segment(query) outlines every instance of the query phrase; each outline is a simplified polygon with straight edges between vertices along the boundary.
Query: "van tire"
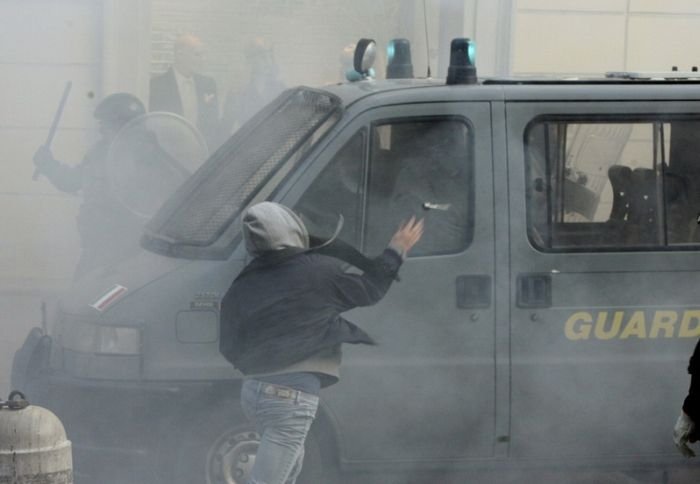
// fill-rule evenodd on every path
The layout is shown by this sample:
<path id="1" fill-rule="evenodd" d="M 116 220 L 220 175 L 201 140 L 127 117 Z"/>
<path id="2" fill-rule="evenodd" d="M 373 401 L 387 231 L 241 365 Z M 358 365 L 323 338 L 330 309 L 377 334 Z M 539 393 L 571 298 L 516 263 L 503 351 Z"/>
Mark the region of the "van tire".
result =
<path id="1" fill-rule="evenodd" d="M 233 484 L 245 484 L 245 480 L 241 479 L 227 481 L 223 466 L 211 468 L 211 462 L 216 462 L 217 456 L 225 455 L 228 448 L 230 457 L 236 458 L 249 450 L 257 449 L 259 439 L 253 427 L 246 419 L 238 406 L 237 398 L 232 395 L 195 406 L 186 406 L 189 410 L 185 413 L 180 413 L 171 419 L 167 426 L 170 432 L 164 432 L 164 441 L 159 453 L 159 472 L 162 484 L 225 484 L 229 482 Z"/>
<path id="2" fill-rule="evenodd" d="M 205 410 L 200 413 L 207 419 L 193 422 L 188 425 L 179 425 L 180 431 L 174 443 L 178 445 L 170 454 L 170 469 L 164 469 L 163 475 L 169 475 L 167 482 L 175 484 L 245 484 L 252 466 L 252 459 L 259 444 L 259 436 L 251 423 L 249 423 L 236 403 L 226 400 L 215 409 Z M 301 474 L 297 480 L 297 484 L 336 484 L 338 475 L 335 463 L 324 450 L 329 446 L 322 445 L 319 433 L 314 425 L 306 440 L 304 462 Z"/>

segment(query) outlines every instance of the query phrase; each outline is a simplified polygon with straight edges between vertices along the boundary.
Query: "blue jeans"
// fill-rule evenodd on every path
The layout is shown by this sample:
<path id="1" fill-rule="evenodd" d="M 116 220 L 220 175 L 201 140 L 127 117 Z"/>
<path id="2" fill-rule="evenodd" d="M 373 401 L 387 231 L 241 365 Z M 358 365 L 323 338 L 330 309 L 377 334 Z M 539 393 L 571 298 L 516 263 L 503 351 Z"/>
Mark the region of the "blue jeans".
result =
<path id="1" fill-rule="evenodd" d="M 248 484 L 294 484 L 301 471 L 304 454 L 304 442 L 316 414 L 319 400 L 318 396 L 281 386 L 252 379 L 244 380 L 241 392 L 241 404 L 244 415 L 256 425 L 261 438 L 259 447 Z"/>

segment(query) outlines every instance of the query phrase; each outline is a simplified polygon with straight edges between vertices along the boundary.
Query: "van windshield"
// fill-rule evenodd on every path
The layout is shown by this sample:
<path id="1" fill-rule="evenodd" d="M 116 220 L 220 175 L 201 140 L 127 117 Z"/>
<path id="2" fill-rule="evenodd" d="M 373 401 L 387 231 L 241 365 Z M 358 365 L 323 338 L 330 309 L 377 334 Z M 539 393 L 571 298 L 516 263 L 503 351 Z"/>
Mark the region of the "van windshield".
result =
<path id="1" fill-rule="evenodd" d="M 224 258 L 228 253 L 236 232 L 228 229 L 244 208 L 255 198 L 269 196 L 269 189 L 262 195 L 263 186 L 272 185 L 271 180 L 286 175 L 337 121 L 341 117 L 341 100 L 330 93 L 301 87 L 286 91 L 248 122 L 214 153 L 209 159 L 163 206 L 147 226 L 142 243 L 145 248 L 166 255 L 190 258 Z"/>

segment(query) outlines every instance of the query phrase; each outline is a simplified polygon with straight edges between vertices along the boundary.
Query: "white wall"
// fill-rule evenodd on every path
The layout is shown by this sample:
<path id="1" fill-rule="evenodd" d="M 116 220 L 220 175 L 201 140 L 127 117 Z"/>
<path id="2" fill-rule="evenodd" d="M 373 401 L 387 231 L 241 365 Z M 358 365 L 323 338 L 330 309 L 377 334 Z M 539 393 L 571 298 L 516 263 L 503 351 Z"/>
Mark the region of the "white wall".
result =
<path id="1" fill-rule="evenodd" d="M 246 82 L 249 70 L 245 56 L 245 48 L 255 37 L 262 37 L 272 46 L 281 76 L 286 85 L 320 85 L 339 81 L 339 55 L 344 46 L 363 37 L 373 38 L 379 43 L 381 56 L 388 39 L 395 37 L 413 37 L 413 25 L 404 21 L 407 11 L 412 11 L 415 2 L 398 0 L 357 0 L 353 1 L 283 0 L 250 2 L 225 0 L 213 0 L 203 3 L 186 0 L 153 0 L 151 16 L 152 63 L 151 71 L 155 73 L 164 71 L 172 61 L 172 42 L 178 33 L 193 32 L 206 43 L 206 72 L 216 78 L 220 94 L 230 89 L 237 90 Z M 383 75 L 383 69 L 378 74 Z"/>
<path id="2" fill-rule="evenodd" d="M 66 81 L 71 80 L 74 85 L 53 145 L 55 156 L 68 161 L 79 161 L 83 153 L 83 147 L 91 137 L 90 112 L 96 101 L 91 93 L 100 93 L 100 68 L 99 35 L 101 10 L 99 3 L 75 0 L 58 2 L 46 0 L 27 2 L 0 2 L 0 63 L 3 73 L 0 77 L 0 161 L 4 170 L 0 182 L 0 225 L 3 234 L 0 243 L 0 289 L 31 289 L 39 279 L 42 285 L 60 286 L 71 272 L 77 253 L 77 240 L 73 225 L 78 199 L 58 192 L 45 180 L 32 181 L 33 165 L 31 159 L 36 148 L 44 142 Z"/>
<path id="3" fill-rule="evenodd" d="M 622 70 L 635 71 L 666 71 L 677 65 L 680 70 L 689 71 L 692 65 L 700 65 L 700 2 L 689 0 L 517 0 L 514 17 L 512 72 L 516 74 L 534 75 L 545 73 L 572 75 L 600 75 L 608 71 Z"/>

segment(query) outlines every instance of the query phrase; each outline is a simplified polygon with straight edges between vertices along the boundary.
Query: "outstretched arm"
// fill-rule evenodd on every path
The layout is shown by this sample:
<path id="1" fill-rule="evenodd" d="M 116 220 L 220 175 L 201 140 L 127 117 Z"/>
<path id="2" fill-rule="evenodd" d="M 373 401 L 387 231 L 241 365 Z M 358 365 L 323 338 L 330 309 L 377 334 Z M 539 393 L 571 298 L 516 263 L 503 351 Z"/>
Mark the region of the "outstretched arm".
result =
<path id="1" fill-rule="evenodd" d="M 327 279 L 322 282 L 323 286 L 331 291 L 339 307 L 343 311 L 362 306 L 368 306 L 376 303 L 385 295 L 396 275 L 401 264 L 411 249 L 420 239 L 423 233 L 423 221 L 413 217 L 402 224 L 391 239 L 387 248 L 380 256 L 375 259 L 375 267 L 361 274 L 345 273 L 338 268 L 332 273 L 327 275 Z"/>

